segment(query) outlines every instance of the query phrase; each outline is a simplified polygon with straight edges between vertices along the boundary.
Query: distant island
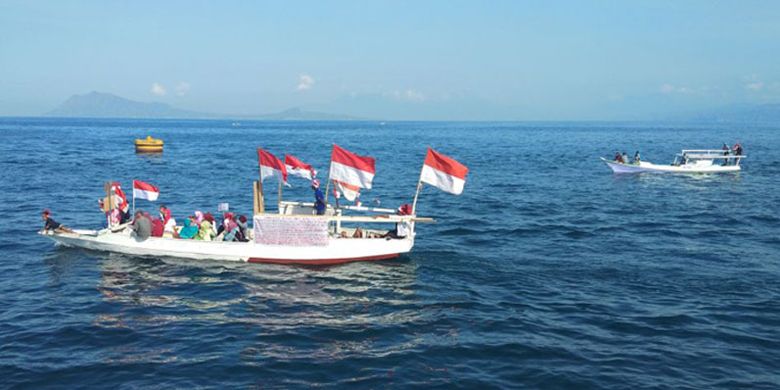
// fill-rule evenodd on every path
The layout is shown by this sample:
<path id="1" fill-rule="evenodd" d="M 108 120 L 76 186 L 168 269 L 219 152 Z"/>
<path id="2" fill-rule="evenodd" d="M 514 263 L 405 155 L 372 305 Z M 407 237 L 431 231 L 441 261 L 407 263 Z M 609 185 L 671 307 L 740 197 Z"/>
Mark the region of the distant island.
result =
<path id="1" fill-rule="evenodd" d="M 772 103 L 766 104 L 737 104 L 706 111 L 691 115 L 688 119 L 694 122 L 717 123 L 743 123 L 766 124 L 776 124 L 780 123 L 780 104 Z"/>
<path id="2" fill-rule="evenodd" d="M 80 95 L 73 95 L 53 110 L 44 114 L 44 116 L 57 117 L 125 118 L 195 119 L 248 119 L 289 121 L 302 120 L 359 120 L 360 118 L 344 115 L 307 111 L 297 108 L 292 108 L 279 112 L 266 114 L 248 115 L 232 115 L 191 111 L 177 108 L 165 103 L 153 102 L 141 102 L 128 99 L 112 94 L 93 91 L 89 93 Z"/>

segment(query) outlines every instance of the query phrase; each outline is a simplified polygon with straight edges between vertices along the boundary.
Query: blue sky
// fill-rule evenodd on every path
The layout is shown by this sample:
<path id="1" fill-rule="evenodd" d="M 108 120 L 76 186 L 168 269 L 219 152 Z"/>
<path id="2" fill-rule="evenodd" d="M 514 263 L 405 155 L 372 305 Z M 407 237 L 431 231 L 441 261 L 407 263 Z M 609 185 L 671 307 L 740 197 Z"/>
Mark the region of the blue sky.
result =
<path id="1" fill-rule="evenodd" d="M 739 103 L 780 103 L 780 1 L 754 1 L 314 1 L 242 2 L 222 1 L 0 1 L 0 115 L 38 115 L 51 109 L 69 96 L 95 90 L 143 101 L 158 101 L 196 111 L 242 114 L 268 113 L 294 107 L 383 119 L 552 120 L 648 119 Z"/>

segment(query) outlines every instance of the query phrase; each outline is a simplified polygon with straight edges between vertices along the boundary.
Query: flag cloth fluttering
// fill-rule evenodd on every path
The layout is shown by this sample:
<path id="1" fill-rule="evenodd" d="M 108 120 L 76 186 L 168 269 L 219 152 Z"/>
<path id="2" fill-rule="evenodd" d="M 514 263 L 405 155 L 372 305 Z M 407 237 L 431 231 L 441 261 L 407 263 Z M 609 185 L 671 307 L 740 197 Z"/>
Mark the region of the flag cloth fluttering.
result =
<path id="1" fill-rule="evenodd" d="M 317 171 L 309 164 L 303 162 L 294 156 L 285 154 L 285 161 L 284 161 L 286 169 L 289 174 L 301 177 L 309 180 L 313 180 L 316 176 Z"/>
<path id="2" fill-rule="evenodd" d="M 280 159 L 279 159 L 272 154 L 260 148 L 257 149 L 260 171 L 261 182 L 262 181 L 269 177 L 278 177 L 282 184 L 287 185 L 287 169 Z"/>
<path id="3" fill-rule="evenodd" d="M 336 180 L 332 180 L 334 187 L 334 195 L 338 198 L 343 194 L 344 198 L 352 202 L 359 198 L 360 194 L 360 187 L 352 185 Z"/>
<path id="4" fill-rule="evenodd" d="M 340 147 L 334 144 L 331 158 L 330 179 L 334 180 L 361 188 L 371 189 L 372 183 L 375 173 L 375 159 L 371 157 L 358 155 Z"/>
<path id="5" fill-rule="evenodd" d="M 451 158 L 435 151 L 429 147 L 424 163 L 421 174 L 420 181 L 429 184 L 449 193 L 457 195 L 461 194 L 463 190 L 468 169 L 466 166 Z"/>
<path id="6" fill-rule="evenodd" d="M 160 193 L 159 188 L 151 184 L 138 180 L 133 180 L 133 198 L 145 199 L 150 201 L 154 201 L 158 199 Z"/>
<path id="7" fill-rule="evenodd" d="M 115 195 L 114 194 L 114 198 L 115 206 L 121 210 L 125 208 L 128 205 L 125 193 L 123 191 L 119 182 L 112 182 L 111 185 L 111 189 Z"/>

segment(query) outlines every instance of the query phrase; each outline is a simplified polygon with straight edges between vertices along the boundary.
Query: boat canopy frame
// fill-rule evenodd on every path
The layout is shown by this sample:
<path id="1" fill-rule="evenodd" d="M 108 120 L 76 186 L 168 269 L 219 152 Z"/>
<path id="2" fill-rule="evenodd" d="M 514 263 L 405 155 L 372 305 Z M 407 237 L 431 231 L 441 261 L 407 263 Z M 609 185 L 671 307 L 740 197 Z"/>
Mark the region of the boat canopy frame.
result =
<path id="1" fill-rule="evenodd" d="M 687 161 L 696 160 L 725 160 L 725 162 L 729 162 L 730 160 L 734 160 L 733 165 L 739 165 L 741 159 L 746 158 L 746 155 L 740 155 L 732 154 L 731 150 L 713 149 L 683 149 L 681 152 L 676 154 L 673 165 L 681 165 L 687 163 Z"/>

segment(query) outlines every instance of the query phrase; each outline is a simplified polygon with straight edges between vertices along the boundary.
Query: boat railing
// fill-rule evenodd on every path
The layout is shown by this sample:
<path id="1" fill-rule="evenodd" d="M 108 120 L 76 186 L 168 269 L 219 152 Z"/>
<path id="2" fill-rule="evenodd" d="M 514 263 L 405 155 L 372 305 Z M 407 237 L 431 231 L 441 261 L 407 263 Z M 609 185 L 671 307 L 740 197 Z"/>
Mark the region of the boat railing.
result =
<path id="1" fill-rule="evenodd" d="M 343 210 L 350 210 L 355 211 L 376 213 L 380 214 L 395 213 L 395 210 L 386 208 L 359 206 L 352 206 L 346 205 L 335 208 L 331 205 L 328 205 L 328 211 L 332 211 L 336 209 Z M 302 210 L 311 211 L 314 207 L 314 203 L 310 202 L 284 201 L 280 203 L 282 207 L 281 214 L 288 214 L 296 210 Z"/>
<path id="2" fill-rule="evenodd" d="M 319 216 L 311 214 L 314 208 L 314 204 L 309 202 L 302 202 L 284 201 L 280 203 L 282 207 L 277 215 L 281 217 L 299 217 L 306 216 L 324 218 L 338 223 L 345 222 L 374 223 L 422 222 L 423 223 L 431 223 L 436 221 L 432 218 L 426 217 L 420 217 L 413 215 L 397 215 L 393 209 L 358 206 L 341 206 L 336 210 L 329 204 L 326 215 Z M 372 215 L 342 215 L 343 210 L 361 211 L 375 213 Z"/>
<path id="3" fill-rule="evenodd" d="M 740 155 L 732 154 L 732 151 L 728 150 L 723 150 L 713 149 L 709 150 L 705 149 L 700 149 L 696 150 L 682 150 L 682 152 L 676 155 L 680 157 L 685 157 L 688 159 L 740 159 L 747 157 L 744 155 Z"/>
<path id="4" fill-rule="evenodd" d="M 414 235 L 414 223 L 435 223 L 434 218 L 424 217 L 419 217 L 415 215 L 396 215 L 396 210 L 384 208 L 357 206 L 340 206 L 336 208 L 328 204 L 325 215 L 314 215 L 314 203 L 306 202 L 282 201 L 278 213 L 268 213 L 267 215 L 282 219 L 289 218 L 321 218 L 327 220 L 330 234 L 334 236 L 342 236 L 347 233 L 347 238 L 352 237 L 356 228 L 361 227 L 365 234 L 362 238 L 376 238 L 380 231 L 375 229 L 365 229 L 365 224 L 407 224 Z M 344 215 L 343 212 L 348 210 L 372 214 L 354 215 Z M 343 227 L 343 223 L 353 227 Z"/>

